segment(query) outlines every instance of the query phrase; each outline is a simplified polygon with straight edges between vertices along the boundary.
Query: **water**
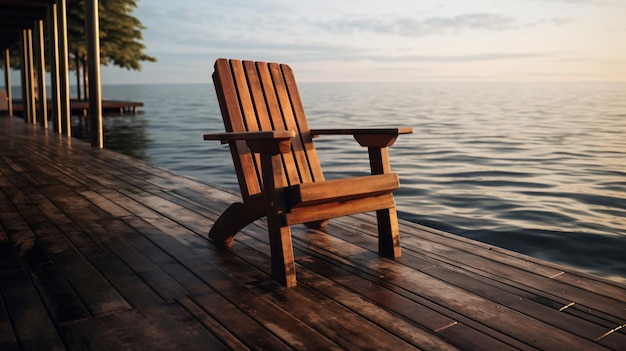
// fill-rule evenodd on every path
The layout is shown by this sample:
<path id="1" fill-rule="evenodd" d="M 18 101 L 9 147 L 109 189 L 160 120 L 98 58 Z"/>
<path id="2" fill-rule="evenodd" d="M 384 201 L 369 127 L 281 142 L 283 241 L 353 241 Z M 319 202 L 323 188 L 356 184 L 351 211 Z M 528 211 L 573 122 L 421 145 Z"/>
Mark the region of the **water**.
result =
<path id="1" fill-rule="evenodd" d="M 401 137 L 390 150 L 392 169 L 400 174 L 402 188 L 395 193 L 401 218 L 617 280 L 626 283 L 626 83 L 386 83 L 382 84 L 302 83 L 299 87 L 311 127 L 412 126 L 415 134 Z M 145 102 L 144 112 L 136 116 L 105 117 L 105 146 L 189 176 L 238 192 L 238 187 L 228 149 L 217 142 L 202 141 L 202 133 L 224 131 L 213 88 L 210 84 L 183 85 L 104 86 L 104 99 L 125 99 Z M 351 137 L 323 137 L 315 140 L 327 179 L 368 172 L 367 155 Z M 79 132 L 80 118 L 75 117 L 73 122 Z"/>

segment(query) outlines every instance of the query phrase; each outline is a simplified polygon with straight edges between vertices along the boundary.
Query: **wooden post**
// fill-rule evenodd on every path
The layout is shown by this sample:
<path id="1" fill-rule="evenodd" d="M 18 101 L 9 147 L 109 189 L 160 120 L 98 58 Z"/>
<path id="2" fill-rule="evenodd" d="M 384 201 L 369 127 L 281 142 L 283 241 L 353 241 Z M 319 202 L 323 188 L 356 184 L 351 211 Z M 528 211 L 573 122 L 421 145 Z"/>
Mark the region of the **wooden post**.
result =
<path id="1" fill-rule="evenodd" d="M 98 4 L 98 0 L 85 0 L 85 12 L 87 48 L 88 69 L 89 83 L 89 106 L 91 139 L 91 146 L 103 148 L 102 113 L 101 81 L 100 72 L 100 56 L 99 33 Z"/>
<path id="2" fill-rule="evenodd" d="M 10 72 L 11 68 L 10 57 L 10 49 L 6 48 L 4 53 L 5 71 L 5 85 L 7 92 L 7 97 L 8 115 L 13 117 L 13 101 L 12 94 L 11 79 Z"/>
<path id="3" fill-rule="evenodd" d="M 22 102 L 23 102 L 23 110 L 25 114 L 25 120 L 30 124 L 35 124 L 37 119 L 36 113 L 34 87 L 35 81 L 34 77 L 33 56 L 32 33 L 32 29 L 24 29 L 22 35 L 23 48 L 22 53 L 23 61 L 23 70 L 24 78 Z"/>
<path id="4" fill-rule="evenodd" d="M 33 40 L 34 56 L 33 54 L 37 83 L 37 100 L 35 101 L 37 113 L 38 116 L 40 116 L 41 122 L 44 128 L 48 129 L 48 113 L 47 106 L 46 75 L 45 50 L 44 23 L 42 19 L 35 22 Z"/>
<path id="5" fill-rule="evenodd" d="M 25 102 L 26 100 L 26 90 L 27 92 L 26 83 L 26 65 L 24 64 L 26 55 L 25 53 L 26 49 L 26 38 L 25 34 L 26 30 L 22 30 L 22 34 L 20 40 L 20 52 L 21 56 L 20 58 L 22 63 L 20 70 L 20 80 L 22 107 L 22 118 L 26 121 L 26 114 L 27 114 Z"/>
<path id="6" fill-rule="evenodd" d="M 77 95 L 76 99 L 80 101 L 81 100 L 83 99 L 82 93 L 81 76 L 81 62 L 79 58 L 78 59 L 78 54 L 75 50 L 74 55 L 74 63 L 76 71 L 75 75 L 76 77 L 76 87 Z"/>
<path id="7" fill-rule="evenodd" d="M 28 86 L 29 90 L 28 100 L 27 104 L 29 105 L 30 117 L 29 123 L 36 124 L 38 116 L 37 117 L 36 98 L 36 85 L 34 61 L 34 55 L 33 34 L 33 30 L 28 28 L 27 33 L 27 60 L 28 74 L 27 78 L 29 82 Z"/>
<path id="8" fill-rule="evenodd" d="M 82 72 L 83 92 L 83 96 L 85 100 L 89 100 L 89 72 L 88 67 L 87 56 L 83 54 L 81 62 L 83 68 Z M 79 62 L 77 58 L 76 64 L 77 68 L 79 66 Z"/>
<path id="9" fill-rule="evenodd" d="M 62 133 L 62 124 L 61 103 L 59 71 L 59 49 L 58 32 L 57 9 L 57 4 L 53 4 L 48 7 L 48 36 L 50 44 L 50 59 L 51 81 L 52 107 L 53 129 L 60 134 Z"/>
<path id="10" fill-rule="evenodd" d="M 59 74 L 61 109 L 61 113 L 63 121 L 62 125 L 66 135 L 71 137 L 71 112 L 70 99 L 69 76 L 68 48 L 67 25 L 67 13 L 66 0 L 56 0 L 57 8 L 58 25 L 59 51 Z"/>

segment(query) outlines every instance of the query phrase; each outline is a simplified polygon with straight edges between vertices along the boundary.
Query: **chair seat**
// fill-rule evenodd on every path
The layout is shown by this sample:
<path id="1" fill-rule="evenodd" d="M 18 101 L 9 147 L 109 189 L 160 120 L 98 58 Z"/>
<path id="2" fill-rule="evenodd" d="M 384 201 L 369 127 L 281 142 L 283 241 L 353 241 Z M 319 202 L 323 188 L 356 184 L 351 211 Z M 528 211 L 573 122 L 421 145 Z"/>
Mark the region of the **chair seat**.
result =
<path id="1" fill-rule="evenodd" d="M 342 202 L 381 195 L 388 194 L 396 190 L 400 187 L 398 176 L 394 173 L 386 174 L 372 175 L 342 179 L 326 180 L 327 181 L 303 183 L 286 188 L 286 200 L 289 208 L 294 208 L 311 206 L 334 202 Z"/>

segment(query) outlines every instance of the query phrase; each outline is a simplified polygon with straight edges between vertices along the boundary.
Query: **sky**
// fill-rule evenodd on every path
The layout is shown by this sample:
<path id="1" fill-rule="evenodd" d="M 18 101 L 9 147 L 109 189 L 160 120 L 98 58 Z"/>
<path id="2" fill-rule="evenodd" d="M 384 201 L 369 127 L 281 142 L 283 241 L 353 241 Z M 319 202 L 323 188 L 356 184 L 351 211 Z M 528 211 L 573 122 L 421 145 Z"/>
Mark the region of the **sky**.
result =
<path id="1" fill-rule="evenodd" d="M 102 67 L 103 84 L 150 83 L 189 83 L 210 82 L 213 62 L 219 57 L 272 61 L 291 64 L 299 81 L 621 81 L 626 81 L 626 0 L 328 0 L 141 0 L 133 14 L 148 28 L 143 31 L 146 53 L 157 58 L 157 63 L 144 62 L 142 72 L 137 72 L 111 67 Z"/>
<path id="2" fill-rule="evenodd" d="M 147 83 L 210 82 L 213 62 L 219 57 L 272 61 L 291 64 L 299 81 L 626 81 L 626 0 L 383 0 L 311 0 L 142 0 L 133 14 L 148 28 L 144 32 L 145 51 L 158 59 L 158 63 L 144 63 L 141 73 L 111 68 L 102 69 L 102 83 Z"/>

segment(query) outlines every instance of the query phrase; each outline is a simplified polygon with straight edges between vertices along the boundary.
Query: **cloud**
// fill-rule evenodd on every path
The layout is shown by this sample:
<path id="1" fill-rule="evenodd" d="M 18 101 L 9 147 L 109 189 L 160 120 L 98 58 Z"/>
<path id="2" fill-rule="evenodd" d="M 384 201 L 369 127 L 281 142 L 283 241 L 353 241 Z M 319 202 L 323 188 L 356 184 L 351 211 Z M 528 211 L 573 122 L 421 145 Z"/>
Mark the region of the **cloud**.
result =
<path id="1" fill-rule="evenodd" d="M 436 34 L 448 34 L 471 30 L 496 31 L 496 32 L 510 30 L 526 26 L 518 21 L 514 17 L 485 13 L 476 13 L 474 14 L 467 14 L 449 17 L 433 17 L 425 19 L 418 19 L 410 17 L 385 18 L 377 17 L 369 17 L 353 19 L 349 19 L 345 18 L 319 22 L 317 26 L 322 29 L 337 33 L 356 32 L 373 32 L 381 34 L 406 36 L 409 37 L 418 37 Z"/>
<path id="2" fill-rule="evenodd" d="M 534 0 L 537 1 L 545 2 L 545 1 L 558 3 L 573 4 L 579 4 L 600 5 L 623 5 L 623 1 L 621 0 Z"/>
<path id="3" fill-rule="evenodd" d="M 544 53 L 543 53 L 483 53 L 485 54 L 465 55 L 435 56 L 425 55 L 414 55 L 378 58 L 387 62 L 392 61 L 419 62 L 446 62 L 450 63 L 459 62 L 495 61 L 498 60 L 510 60 L 536 58 L 545 58 L 553 55 Z"/>

